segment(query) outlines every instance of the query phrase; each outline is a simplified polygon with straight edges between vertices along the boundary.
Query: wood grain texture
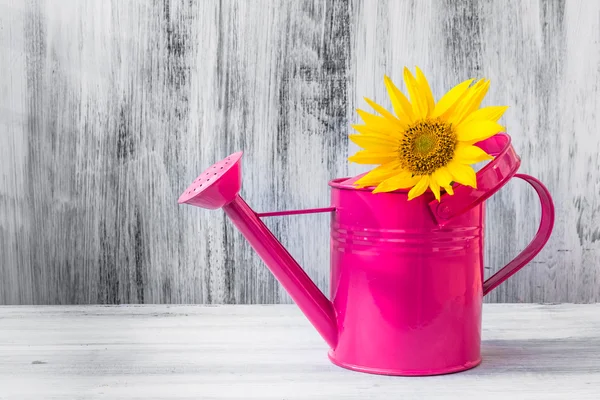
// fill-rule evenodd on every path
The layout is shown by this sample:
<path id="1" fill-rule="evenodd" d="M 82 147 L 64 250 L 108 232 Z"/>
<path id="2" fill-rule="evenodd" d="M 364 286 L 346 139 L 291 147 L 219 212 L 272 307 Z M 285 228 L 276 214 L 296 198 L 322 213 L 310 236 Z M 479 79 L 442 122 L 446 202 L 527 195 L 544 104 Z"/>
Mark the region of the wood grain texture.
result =
<path id="1" fill-rule="evenodd" d="M 262 263 L 219 211 L 212 212 L 176 205 L 177 197 L 201 170 L 234 151 L 244 150 L 243 197 L 258 211 L 327 206 L 329 198 L 327 180 L 365 171 L 345 158 L 357 149 L 347 139 L 351 124 L 358 121 L 354 108 L 366 106 L 363 95 L 389 106 L 382 79 L 385 73 L 401 85 L 402 66 L 419 65 L 430 79 L 436 98 L 462 79 L 487 76 L 493 84 L 484 104 L 511 105 L 503 120 L 522 159 L 521 171 L 541 178 L 555 197 L 557 220 L 551 241 L 532 263 L 485 298 L 492 302 L 600 302 L 600 220 L 598 196 L 600 189 L 600 120 L 600 3 L 592 1 L 373 1 L 361 0 L 251 1 L 102 1 L 0 0 L 0 304 L 175 303 L 266 303 L 291 302 Z M 494 273 L 524 247 L 536 231 L 540 211 L 534 193 L 524 184 L 514 182 L 487 202 L 486 272 Z M 323 291 L 328 291 L 328 215 L 314 215 L 267 219 L 267 223 Z"/>
<path id="2" fill-rule="evenodd" d="M 485 304 L 483 313 L 482 364 L 474 369 L 460 373 L 431 377 L 390 377 L 357 373 L 335 366 L 328 361 L 326 345 L 294 305 L 243 306 L 82 306 L 0 307 L 0 398 L 5 399 L 204 399 L 388 399 L 392 398 L 413 399 L 545 399 L 597 399 L 600 385 L 600 305 L 545 305 Z"/>

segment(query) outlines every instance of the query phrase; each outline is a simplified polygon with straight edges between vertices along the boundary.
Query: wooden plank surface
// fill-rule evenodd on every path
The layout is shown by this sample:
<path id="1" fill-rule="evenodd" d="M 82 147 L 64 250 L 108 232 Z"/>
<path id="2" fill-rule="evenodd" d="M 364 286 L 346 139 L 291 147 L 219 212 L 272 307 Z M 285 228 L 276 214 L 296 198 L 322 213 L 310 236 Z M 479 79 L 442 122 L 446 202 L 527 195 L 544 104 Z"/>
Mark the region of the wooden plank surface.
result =
<path id="1" fill-rule="evenodd" d="M 482 399 L 597 399 L 600 392 L 600 305 L 540 305 L 484 304 L 482 364 L 474 369 L 461 373 L 432 377 L 390 377 L 357 373 L 334 366 L 327 360 L 325 344 L 296 308 L 290 305 L 187 306 L 76 306 L 0 307 L 0 399 L 293 399 Z"/>
<path id="2" fill-rule="evenodd" d="M 505 104 L 511 106 L 503 120 L 523 161 L 521 171 L 539 177 L 553 193 L 557 214 L 556 229 L 547 246 L 531 264 L 485 299 L 492 302 L 600 302 L 600 222 L 598 188 L 600 184 L 600 95 L 600 1 L 389 1 L 381 0 L 225 1 L 0 0 L 0 304 L 175 303 L 286 303 L 291 301 L 220 211 L 209 212 L 175 204 L 178 196 L 200 171 L 233 151 L 245 150 L 242 196 L 258 211 L 327 206 L 329 197 L 327 180 L 365 170 L 345 160 L 356 148 L 347 141 L 351 123 L 357 122 L 356 107 L 366 107 L 363 95 L 389 106 L 382 79 L 386 73 L 401 85 L 402 66 L 419 65 L 430 79 L 436 97 L 467 77 L 489 77 L 493 83 L 485 104 Z M 534 235 L 540 208 L 530 188 L 515 181 L 491 199 L 487 204 L 486 271 L 490 275 L 510 260 Z M 268 219 L 268 224 L 323 291 L 328 292 L 328 215 L 314 215 Z"/>

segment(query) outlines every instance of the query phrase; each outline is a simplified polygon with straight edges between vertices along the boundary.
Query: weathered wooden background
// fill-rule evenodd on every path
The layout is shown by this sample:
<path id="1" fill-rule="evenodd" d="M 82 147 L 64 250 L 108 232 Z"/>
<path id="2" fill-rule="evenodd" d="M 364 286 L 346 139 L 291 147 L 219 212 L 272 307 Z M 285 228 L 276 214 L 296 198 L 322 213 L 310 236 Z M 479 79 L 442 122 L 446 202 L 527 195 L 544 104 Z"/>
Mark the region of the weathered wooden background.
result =
<path id="1" fill-rule="evenodd" d="M 366 95 L 388 106 L 382 75 L 388 74 L 401 85 L 402 67 L 419 65 L 430 78 L 436 96 L 467 77 L 489 77 L 493 83 L 485 104 L 511 105 L 503 120 L 523 161 L 521 171 L 539 177 L 553 193 L 557 212 L 556 230 L 547 246 L 531 264 L 490 295 L 486 301 L 517 302 L 600 302 L 600 131 L 600 2 L 596 1 L 232 1 L 43 1 L 1 0 L 0 5 L 0 304 L 137 303 L 257 303 L 290 302 L 287 296 L 220 211 L 206 211 L 176 204 L 178 196 L 203 168 L 235 151 L 245 150 L 243 196 L 259 211 L 328 205 L 328 179 L 364 171 L 345 159 L 355 148 L 346 138 Z M 537 229 L 540 208 L 531 189 L 515 181 L 487 203 L 486 253 L 487 273 L 493 273 L 526 245 Z M 328 215 L 309 215 L 268 219 L 268 223 L 323 290 L 328 290 Z"/>

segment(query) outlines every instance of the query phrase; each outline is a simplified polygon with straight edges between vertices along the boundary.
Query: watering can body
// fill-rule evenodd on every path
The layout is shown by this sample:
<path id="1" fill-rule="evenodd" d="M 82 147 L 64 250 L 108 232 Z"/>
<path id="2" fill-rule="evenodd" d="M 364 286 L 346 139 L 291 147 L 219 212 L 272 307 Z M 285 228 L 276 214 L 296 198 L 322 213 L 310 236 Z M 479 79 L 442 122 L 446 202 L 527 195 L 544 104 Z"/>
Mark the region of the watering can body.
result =
<path id="1" fill-rule="evenodd" d="M 337 316 L 338 338 L 336 347 L 329 351 L 330 360 L 343 367 L 366 372 L 407 375 L 426 375 L 453 372 L 473 367 L 480 363 L 481 312 L 483 293 L 483 256 L 484 206 L 481 202 L 441 229 L 431 217 L 428 206 L 434 196 L 430 193 L 408 201 L 406 192 L 388 193 L 375 197 L 368 191 L 347 189 L 336 180 L 330 183 L 332 203 L 336 209 L 331 218 L 331 272 L 330 295 Z"/>
<path id="2" fill-rule="evenodd" d="M 539 252 L 549 238 L 554 223 L 554 209 L 549 192 L 536 178 L 516 173 L 521 161 L 512 148 L 508 135 L 498 135 L 482 145 L 487 152 L 496 154 L 496 159 L 477 174 L 477 189 L 457 186 L 453 197 L 445 193 L 439 203 L 430 192 L 409 201 L 406 191 L 373 194 L 370 188 L 357 188 L 352 183 L 358 178 L 330 180 L 331 206 L 320 209 L 265 213 L 255 213 L 238 194 L 240 176 L 239 159 L 242 153 L 236 153 L 201 175 L 213 179 L 213 183 L 198 180 L 180 197 L 179 202 L 210 208 L 222 207 L 235 226 L 239 229 L 330 347 L 329 358 L 335 364 L 355 371 L 391 375 L 432 375 L 462 371 L 480 364 L 482 305 L 484 296 L 521 268 Z M 484 239 L 485 201 L 513 177 L 521 178 L 533 186 L 540 198 L 542 209 L 540 227 L 532 242 L 517 257 L 488 280 L 484 280 L 483 251 Z M 323 294 L 262 222 L 261 218 L 307 212 L 330 212 L 330 292 L 328 298 Z M 202 195 L 204 189 L 211 195 Z"/>

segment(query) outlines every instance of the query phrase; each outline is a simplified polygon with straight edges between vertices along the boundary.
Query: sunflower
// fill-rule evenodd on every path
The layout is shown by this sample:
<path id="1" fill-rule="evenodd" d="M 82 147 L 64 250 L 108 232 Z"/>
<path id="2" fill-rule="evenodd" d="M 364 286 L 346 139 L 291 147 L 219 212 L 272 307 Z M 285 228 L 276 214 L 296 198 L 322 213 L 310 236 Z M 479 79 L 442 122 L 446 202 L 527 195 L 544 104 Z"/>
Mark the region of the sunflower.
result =
<path id="1" fill-rule="evenodd" d="M 353 134 L 348 137 L 362 149 L 348 159 L 360 164 L 379 165 L 354 183 L 359 187 L 375 187 L 372 193 L 385 192 L 411 188 L 408 194 L 409 200 L 422 195 L 429 187 L 439 202 L 441 188 L 453 196 L 452 184 L 455 182 L 476 188 L 476 174 L 471 164 L 494 158 L 474 144 L 505 130 L 497 121 L 509 107 L 501 106 L 479 107 L 489 88 L 489 80 L 481 79 L 474 83 L 474 79 L 467 80 L 455 86 L 436 103 L 427 80 L 420 69 L 416 67 L 416 78 L 405 66 L 404 80 L 410 98 L 410 102 L 386 75 L 384 82 L 392 104 L 394 114 L 365 97 L 366 102 L 380 115 L 372 114 L 359 109 L 357 111 L 365 125 L 351 125 L 360 134 Z"/>

